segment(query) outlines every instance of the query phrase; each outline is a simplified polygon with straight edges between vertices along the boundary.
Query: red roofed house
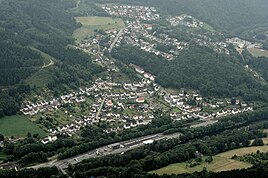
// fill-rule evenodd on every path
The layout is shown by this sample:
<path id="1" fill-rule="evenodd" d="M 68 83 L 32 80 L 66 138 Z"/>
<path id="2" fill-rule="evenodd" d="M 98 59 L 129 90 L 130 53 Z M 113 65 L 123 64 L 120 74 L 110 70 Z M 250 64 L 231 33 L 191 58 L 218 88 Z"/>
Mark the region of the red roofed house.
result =
<path id="1" fill-rule="evenodd" d="M 106 104 L 108 107 L 112 107 L 113 106 L 113 102 L 110 100 L 109 99 L 106 103 Z"/>
<path id="2" fill-rule="evenodd" d="M 140 97 L 142 98 L 137 98 L 136 101 L 138 103 L 144 103 L 145 101 L 144 97 Z"/>

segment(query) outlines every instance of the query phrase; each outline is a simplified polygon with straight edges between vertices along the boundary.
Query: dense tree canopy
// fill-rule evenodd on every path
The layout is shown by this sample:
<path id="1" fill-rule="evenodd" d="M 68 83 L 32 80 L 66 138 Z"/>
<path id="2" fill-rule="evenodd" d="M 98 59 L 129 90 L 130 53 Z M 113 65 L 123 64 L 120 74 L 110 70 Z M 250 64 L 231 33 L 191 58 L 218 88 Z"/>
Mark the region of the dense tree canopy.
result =
<path id="1" fill-rule="evenodd" d="M 47 68 L 50 81 L 43 81 L 48 87 L 57 94 L 69 87 L 76 88 L 84 84 L 91 81 L 93 75 L 103 71 L 102 67 L 92 63 L 91 58 L 87 55 L 78 50 L 73 49 L 65 46 L 74 42 L 72 35 L 73 31 L 80 25 L 76 23 L 73 14 L 69 13 L 69 9 L 75 6 L 76 2 L 71 0 L 50 0 L 46 1 L 38 0 L 30 0 L 20 1 L 12 0 L 10 1 L 0 0 L 0 71 L 1 75 L 0 82 L 0 88 L 5 90 L 4 96 L 0 98 L 0 116 L 7 115 L 16 114 L 22 97 L 21 92 L 15 90 L 20 84 L 25 84 L 25 80 L 30 78 L 34 74 L 40 71 L 45 62 L 42 52 L 47 55 L 54 58 L 54 66 Z M 9 107 L 13 104 L 13 108 Z M 35 87 L 35 84 L 30 85 Z"/>
<path id="2" fill-rule="evenodd" d="M 118 59 L 127 64 L 133 63 L 144 68 L 148 72 L 152 73 L 153 75 L 157 76 L 156 80 L 165 87 L 180 88 L 192 88 L 200 90 L 203 95 L 208 96 L 225 96 L 230 97 L 237 96 L 241 96 L 248 100 L 266 100 L 264 96 L 267 96 L 267 88 L 261 85 L 258 81 L 245 71 L 244 67 L 240 64 L 238 59 L 234 56 L 230 56 L 222 54 L 218 54 L 207 48 L 193 46 L 188 50 L 184 50 L 174 61 L 168 61 L 163 58 L 131 46 L 122 46 L 114 50 L 112 54 L 114 58 Z"/>

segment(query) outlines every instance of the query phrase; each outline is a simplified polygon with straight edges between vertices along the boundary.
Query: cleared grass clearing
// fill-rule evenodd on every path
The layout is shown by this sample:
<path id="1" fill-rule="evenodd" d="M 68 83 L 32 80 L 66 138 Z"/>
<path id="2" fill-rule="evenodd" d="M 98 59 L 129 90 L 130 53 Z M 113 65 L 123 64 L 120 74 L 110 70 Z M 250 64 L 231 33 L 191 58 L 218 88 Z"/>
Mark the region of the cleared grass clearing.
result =
<path id="1" fill-rule="evenodd" d="M 199 165 L 194 167 L 189 167 L 187 162 L 178 163 L 172 164 L 162 168 L 149 172 L 150 173 L 155 173 L 160 175 L 165 174 L 173 174 L 192 173 L 198 171 L 202 171 L 205 166 L 208 171 L 217 172 L 238 169 L 248 168 L 248 167 L 252 166 L 251 164 L 231 159 L 234 155 L 241 156 L 246 155 L 244 154 L 254 153 L 258 150 L 261 152 L 268 152 L 268 146 L 255 146 L 251 147 L 246 147 L 232 150 L 228 151 L 218 154 L 215 156 L 213 156 L 213 161 L 210 163 L 203 162 Z M 268 142 L 268 138 L 263 138 L 264 142 Z"/>
<path id="2" fill-rule="evenodd" d="M 122 19 L 118 18 L 104 17 L 92 16 L 88 16 L 90 17 L 75 17 L 76 21 L 82 24 L 82 27 L 79 28 L 74 31 L 73 36 L 75 39 L 80 40 L 84 39 L 85 38 L 89 35 L 93 35 L 94 34 L 94 30 L 99 29 L 105 30 L 114 29 L 119 29 L 124 27 L 125 25 Z"/>
<path id="3" fill-rule="evenodd" d="M 230 158 L 234 156 L 234 155 L 241 156 L 246 155 L 244 154 L 254 153 L 258 150 L 262 152 L 268 152 L 268 146 L 255 146 L 251 147 L 247 147 L 236 149 L 221 153 L 216 156 L 218 156 L 226 158 Z"/>
<path id="4" fill-rule="evenodd" d="M 32 47 L 30 48 L 40 53 L 43 58 L 44 62 L 44 64 L 40 70 L 35 73 L 25 81 L 32 86 L 40 87 L 45 87 L 48 83 L 52 81 L 53 77 L 50 70 L 53 69 L 54 65 L 57 60 L 51 56 L 35 48 Z"/>
<path id="5" fill-rule="evenodd" d="M 37 72 L 31 76 L 31 77 L 26 80 L 26 82 L 32 86 L 40 87 L 40 88 L 44 87 L 50 82 L 53 80 L 53 77 L 51 73 L 50 69 L 46 68 L 47 69 L 42 69 Z M 55 66 L 52 66 L 48 67 L 52 69 Z"/>
<path id="6" fill-rule="evenodd" d="M 160 175 L 165 174 L 176 174 L 189 173 L 198 172 L 202 171 L 204 167 L 209 171 L 216 172 L 225 171 L 234 169 L 238 169 L 247 168 L 251 166 L 251 164 L 246 163 L 231 159 L 218 156 L 214 156 L 213 159 L 214 160 L 210 163 L 208 163 L 204 162 L 197 166 L 193 167 L 190 167 L 186 165 L 188 164 L 187 162 L 172 164 L 166 167 L 161 168 L 157 170 L 149 172 L 150 173 L 155 173 Z"/>
<path id="7" fill-rule="evenodd" d="M 47 133 L 37 125 L 28 119 L 27 117 L 19 115 L 15 115 L 13 116 L 6 116 L 2 118 L 0 118 L 0 133 L 4 135 L 5 136 L 13 136 L 17 138 L 26 137 L 28 132 L 32 133 L 30 134 L 34 134 L 38 133 L 41 137 L 43 137 L 47 135 Z"/>
<path id="8" fill-rule="evenodd" d="M 255 57 L 259 57 L 263 56 L 268 57 L 268 51 L 263 49 L 255 48 L 249 48 L 248 51 Z"/>
<path id="9" fill-rule="evenodd" d="M 108 17 L 101 17 L 95 16 L 91 16 L 89 17 L 76 17 L 75 19 L 81 23 L 83 24 L 81 25 L 106 25 L 110 23 L 111 24 L 115 23 L 115 22 L 112 18 Z"/>

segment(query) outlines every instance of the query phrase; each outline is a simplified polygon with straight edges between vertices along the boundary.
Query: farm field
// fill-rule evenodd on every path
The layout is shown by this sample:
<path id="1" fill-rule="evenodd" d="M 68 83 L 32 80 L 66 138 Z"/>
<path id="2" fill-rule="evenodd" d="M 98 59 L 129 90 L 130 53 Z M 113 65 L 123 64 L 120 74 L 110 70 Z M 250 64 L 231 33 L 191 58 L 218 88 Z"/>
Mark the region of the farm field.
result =
<path id="1" fill-rule="evenodd" d="M 94 34 L 94 30 L 99 29 L 105 30 L 114 29 L 114 28 L 117 29 L 123 28 L 125 26 L 123 20 L 119 18 L 104 17 L 90 16 L 88 17 L 75 17 L 76 21 L 82 24 L 82 27 L 79 28 L 74 31 L 73 36 L 73 37 L 79 41 L 83 39 L 89 35 L 93 35 Z"/>
<path id="2" fill-rule="evenodd" d="M 208 171 L 210 171 L 217 172 L 230 170 L 234 169 L 238 169 L 247 168 L 251 166 L 251 164 L 246 163 L 231 159 L 231 157 L 235 155 L 240 156 L 250 153 L 257 152 L 255 151 L 260 150 L 262 152 L 268 152 L 268 146 L 256 146 L 252 147 L 248 147 L 236 149 L 225 152 L 218 154 L 215 156 L 213 156 L 213 161 L 210 163 L 203 162 L 199 165 L 192 167 L 186 165 L 190 163 L 185 162 L 172 164 L 168 166 L 149 172 L 150 173 L 155 173 L 160 175 L 165 174 L 173 174 L 192 173 L 198 171 L 202 171 L 205 166 Z"/>
<path id="3" fill-rule="evenodd" d="M 255 48 L 251 48 L 247 50 L 255 57 L 259 57 L 263 56 L 268 57 L 268 51 L 263 49 Z"/>
<path id="4" fill-rule="evenodd" d="M 46 132 L 43 130 L 37 125 L 32 122 L 24 116 L 16 115 L 14 116 L 6 116 L 2 118 L 0 118 L 0 133 L 4 135 L 5 136 L 13 136 L 17 138 L 24 137 L 26 137 L 28 132 L 29 132 L 32 134 L 38 133 L 41 137 L 42 137 L 46 136 Z"/>

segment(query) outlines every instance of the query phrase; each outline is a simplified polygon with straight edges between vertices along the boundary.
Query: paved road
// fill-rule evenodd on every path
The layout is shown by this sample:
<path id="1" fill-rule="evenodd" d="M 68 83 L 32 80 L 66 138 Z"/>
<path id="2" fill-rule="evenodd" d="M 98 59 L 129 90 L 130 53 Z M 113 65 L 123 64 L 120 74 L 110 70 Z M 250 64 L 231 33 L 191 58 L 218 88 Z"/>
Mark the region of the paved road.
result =
<path id="1" fill-rule="evenodd" d="M 111 52 L 114 46 L 118 40 L 121 35 L 122 35 L 123 31 L 125 28 L 124 28 L 120 30 L 115 38 L 113 42 L 110 46 L 108 50 L 110 52 Z"/>
<path id="2" fill-rule="evenodd" d="M 71 164 L 76 164 L 86 159 L 91 158 L 99 157 L 112 154 L 122 154 L 127 151 L 134 149 L 141 146 L 145 145 L 144 141 L 152 140 L 155 141 L 164 139 L 179 138 L 180 134 L 182 133 L 177 133 L 169 135 L 163 135 L 162 133 L 158 134 L 155 134 L 125 141 L 115 143 L 120 145 L 120 148 L 116 149 L 113 149 L 112 146 L 113 144 L 101 147 L 79 155 L 69 158 L 62 160 L 55 160 L 30 167 L 36 169 L 42 167 L 50 167 L 55 166 L 59 168 L 60 170 L 65 169 Z"/>
<path id="3" fill-rule="evenodd" d="M 101 110 L 104 104 L 106 97 L 104 97 L 100 105 L 96 115 L 96 118 L 98 118 L 101 112 Z"/>

